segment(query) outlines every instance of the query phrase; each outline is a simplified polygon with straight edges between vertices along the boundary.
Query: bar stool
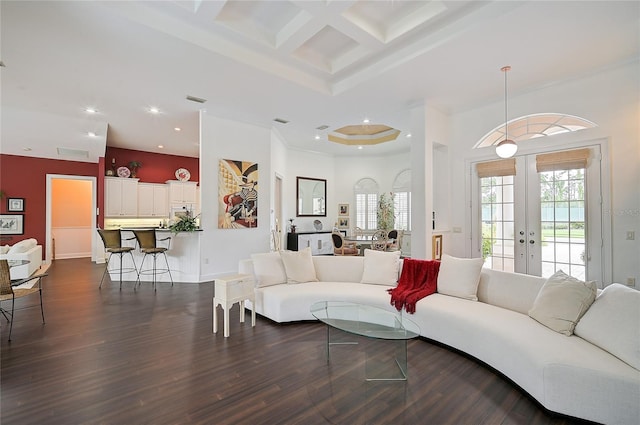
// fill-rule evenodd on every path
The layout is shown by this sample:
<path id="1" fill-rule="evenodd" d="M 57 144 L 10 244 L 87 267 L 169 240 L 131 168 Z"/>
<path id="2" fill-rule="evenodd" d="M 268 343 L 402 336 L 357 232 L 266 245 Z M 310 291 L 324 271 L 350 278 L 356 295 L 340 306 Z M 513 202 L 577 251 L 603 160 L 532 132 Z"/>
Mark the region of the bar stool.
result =
<path id="1" fill-rule="evenodd" d="M 160 239 L 156 239 L 156 234 L 155 230 L 134 230 L 133 232 L 138 243 L 140 250 L 144 255 L 141 264 L 138 275 L 138 279 L 137 283 L 141 285 L 140 276 L 142 274 L 153 274 L 153 281 L 154 291 L 156 288 L 156 274 L 168 273 L 173 287 L 173 281 L 166 255 L 166 251 L 169 249 L 171 240 L 170 236 Z M 152 269 L 143 270 L 143 264 L 148 255 L 153 255 L 153 265 Z M 157 257 L 160 253 L 164 256 L 166 264 L 166 269 L 157 269 Z M 157 242 L 168 241 L 167 247 L 162 247 L 157 245 Z"/>
<path id="2" fill-rule="evenodd" d="M 126 273 L 135 272 L 138 276 L 138 271 L 136 267 L 132 252 L 136 248 L 128 246 L 122 246 L 122 241 L 123 241 L 120 229 L 110 230 L 98 229 L 98 232 L 103 242 L 106 252 L 109 254 L 106 260 L 106 265 L 100 284 L 99 289 L 101 289 L 105 276 L 109 270 L 109 265 L 113 254 L 117 254 L 120 258 L 119 269 L 111 269 L 111 271 L 119 271 L 120 290 L 122 287 L 122 276 L 123 272 Z M 128 253 L 131 256 L 133 267 L 123 267 L 123 255 Z M 125 238 L 124 240 L 134 240 L 135 238 Z"/>

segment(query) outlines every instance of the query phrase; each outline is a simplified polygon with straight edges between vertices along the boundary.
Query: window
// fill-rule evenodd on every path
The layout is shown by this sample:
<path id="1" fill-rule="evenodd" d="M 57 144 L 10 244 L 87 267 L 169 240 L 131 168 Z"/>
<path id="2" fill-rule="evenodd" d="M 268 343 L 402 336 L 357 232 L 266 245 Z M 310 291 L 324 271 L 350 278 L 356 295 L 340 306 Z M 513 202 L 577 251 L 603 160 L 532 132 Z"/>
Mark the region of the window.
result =
<path id="1" fill-rule="evenodd" d="M 398 230 L 411 231 L 411 170 L 407 169 L 399 173 L 396 177 L 393 184 L 395 221 L 394 228 Z"/>
<path id="2" fill-rule="evenodd" d="M 355 197 L 356 201 L 355 204 L 356 226 L 364 230 L 375 230 L 377 227 L 377 209 L 379 186 L 375 180 L 369 178 L 365 178 L 358 181 L 354 187 Z"/>
<path id="3" fill-rule="evenodd" d="M 597 127 L 594 123 L 579 117 L 565 114 L 551 113 L 542 113 L 540 114 L 533 114 L 511 120 L 508 124 L 508 130 L 509 138 L 514 140 L 516 143 L 521 141 L 564 133 L 578 131 L 584 129 Z M 481 148 L 495 145 L 505 138 L 505 134 L 504 123 L 492 130 L 481 139 L 473 148 Z"/>

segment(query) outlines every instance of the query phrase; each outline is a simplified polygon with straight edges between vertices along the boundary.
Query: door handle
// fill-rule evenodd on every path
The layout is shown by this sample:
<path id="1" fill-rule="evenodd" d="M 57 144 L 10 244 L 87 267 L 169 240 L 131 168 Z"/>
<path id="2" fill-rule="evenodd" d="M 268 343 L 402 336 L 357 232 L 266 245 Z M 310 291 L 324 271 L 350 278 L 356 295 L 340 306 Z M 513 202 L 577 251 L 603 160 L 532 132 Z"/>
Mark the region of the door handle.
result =
<path id="1" fill-rule="evenodd" d="M 525 243 L 525 240 L 524 239 L 520 239 L 519 242 L 521 243 Z"/>
<path id="2" fill-rule="evenodd" d="M 530 244 L 534 244 L 535 242 L 532 238 L 529 242 Z"/>

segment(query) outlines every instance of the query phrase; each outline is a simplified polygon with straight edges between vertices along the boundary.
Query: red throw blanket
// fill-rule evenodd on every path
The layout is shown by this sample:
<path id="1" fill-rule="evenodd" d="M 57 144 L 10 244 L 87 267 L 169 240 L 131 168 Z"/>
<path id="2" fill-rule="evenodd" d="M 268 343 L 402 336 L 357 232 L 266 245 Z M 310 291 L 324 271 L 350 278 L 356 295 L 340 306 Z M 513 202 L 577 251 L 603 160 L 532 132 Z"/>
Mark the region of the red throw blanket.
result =
<path id="1" fill-rule="evenodd" d="M 440 265 L 440 261 L 434 260 L 420 260 L 407 258 L 404 259 L 402 272 L 397 287 L 387 290 L 391 295 L 391 305 L 395 306 L 399 312 L 404 307 L 407 312 L 413 314 L 417 301 L 437 291 L 437 278 Z"/>

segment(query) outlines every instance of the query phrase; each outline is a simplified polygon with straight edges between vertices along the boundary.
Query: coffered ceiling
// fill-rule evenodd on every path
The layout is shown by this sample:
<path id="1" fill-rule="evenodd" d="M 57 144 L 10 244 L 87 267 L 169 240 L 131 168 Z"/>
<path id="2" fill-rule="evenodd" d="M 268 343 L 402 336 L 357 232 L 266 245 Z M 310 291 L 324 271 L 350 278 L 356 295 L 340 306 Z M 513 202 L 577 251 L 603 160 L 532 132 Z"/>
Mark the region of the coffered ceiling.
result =
<path id="1" fill-rule="evenodd" d="M 198 157 L 198 111 L 278 130 L 289 147 L 335 155 L 389 154 L 408 150 L 408 109 L 426 102 L 447 113 L 501 101 L 503 93 L 502 65 L 511 64 L 510 91 L 515 95 L 634 60 L 640 55 L 640 7 L 638 2 L 592 1 L 579 2 L 350 0 L 266 1 L 227 0 L 125 1 L 55 1 L 31 2 L 1 1 L 1 48 L 2 117 L 0 153 L 93 161 L 104 153 L 104 145 Z M 387 125 L 401 131 L 397 140 L 359 149 L 355 146 L 327 142 L 329 133 L 343 126 L 358 125 L 367 117 L 372 124 Z M 495 122 L 487 123 L 487 132 L 504 118 L 498 115 Z M 187 95 L 207 101 L 201 104 L 187 99 Z M 92 115 L 84 111 L 90 105 L 98 110 Z M 149 113 L 150 107 L 158 107 L 159 113 Z"/>

